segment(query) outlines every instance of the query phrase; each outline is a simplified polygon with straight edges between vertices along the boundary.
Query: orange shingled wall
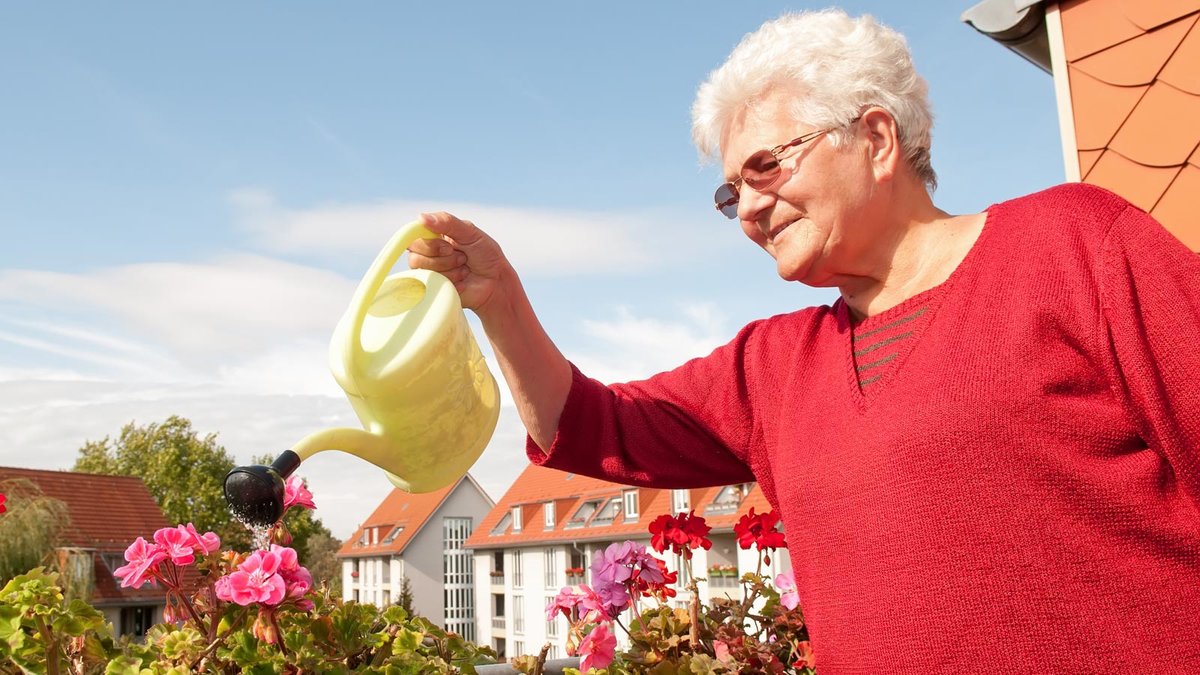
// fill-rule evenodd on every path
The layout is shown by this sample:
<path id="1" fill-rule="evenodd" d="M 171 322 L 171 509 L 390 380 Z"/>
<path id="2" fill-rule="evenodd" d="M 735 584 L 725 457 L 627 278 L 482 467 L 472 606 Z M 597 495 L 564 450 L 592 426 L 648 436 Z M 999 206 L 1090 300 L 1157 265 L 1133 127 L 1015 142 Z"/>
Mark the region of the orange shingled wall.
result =
<path id="1" fill-rule="evenodd" d="M 1066 59 L 1081 180 L 1115 191 L 1151 214 L 1192 249 L 1200 252 L 1200 0 L 1069 0 L 1060 4 L 1063 47 Z"/>

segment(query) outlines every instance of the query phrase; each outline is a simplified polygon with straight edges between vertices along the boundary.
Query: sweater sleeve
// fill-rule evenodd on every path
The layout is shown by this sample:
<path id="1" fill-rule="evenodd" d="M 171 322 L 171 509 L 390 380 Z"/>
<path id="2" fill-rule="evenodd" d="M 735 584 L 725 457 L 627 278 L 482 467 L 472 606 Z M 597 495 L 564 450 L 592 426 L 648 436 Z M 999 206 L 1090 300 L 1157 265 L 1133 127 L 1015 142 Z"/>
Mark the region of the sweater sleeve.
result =
<path id="1" fill-rule="evenodd" d="M 1115 374 L 1118 391 L 1147 445 L 1163 454 L 1173 469 L 1180 488 L 1200 509 L 1200 255 L 1191 251 L 1146 213 L 1130 205 L 1120 213 L 1108 231 L 1103 252 L 1102 309 L 1117 370 Z"/>
<path id="2" fill-rule="evenodd" d="M 753 370 L 748 354 L 756 324 L 749 324 L 734 340 L 705 357 L 691 360 L 677 368 L 640 381 L 608 386 L 586 376 L 572 365 L 573 381 L 551 448 L 544 450 L 527 437 L 527 454 L 532 463 L 625 484 L 664 488 L 702 487 L 755 480 L 748 463 L 752 445 L 759 436 L 751 402 Z"/>

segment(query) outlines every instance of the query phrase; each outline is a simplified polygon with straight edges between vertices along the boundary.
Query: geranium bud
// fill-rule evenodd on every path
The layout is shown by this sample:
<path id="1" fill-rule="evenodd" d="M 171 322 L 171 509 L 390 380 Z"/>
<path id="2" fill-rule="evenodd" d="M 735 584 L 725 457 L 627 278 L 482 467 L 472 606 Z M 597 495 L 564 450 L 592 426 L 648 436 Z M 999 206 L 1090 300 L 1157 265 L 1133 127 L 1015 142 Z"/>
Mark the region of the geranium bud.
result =
<path id="1" fill-rule="evenodd" d="M 272 610 L 266 608 L 262 608 L 257 616 L 252 629 L 253 635 L 258 639 L 269 644 L 275 644 L 279 638 L 272 619 Z"/>

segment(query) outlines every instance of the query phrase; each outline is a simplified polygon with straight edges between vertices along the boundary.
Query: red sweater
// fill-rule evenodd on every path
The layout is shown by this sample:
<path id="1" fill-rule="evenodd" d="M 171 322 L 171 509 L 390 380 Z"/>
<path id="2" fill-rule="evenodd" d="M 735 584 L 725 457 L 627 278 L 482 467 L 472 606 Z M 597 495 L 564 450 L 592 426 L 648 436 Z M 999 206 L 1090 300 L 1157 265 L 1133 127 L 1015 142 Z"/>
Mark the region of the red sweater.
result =
<path id="1" fill-rule="evenodd" d="M 855 374 L 847 309 L 842 301 L 752 323 L 712 354 L 640 382 L 606 386 L 576 372 L 554 444 L 546 454 L 530 441 L 527 454 L 534 463 L 625 483 L 657 487 L 692 487 L 756 480 L 781 514 L 820 672 L 1200 672 L 1200 259 L 1144 213 L 1107 191 L 1076 183 L 990 207 L 978 241 L 947 282 L 853 328 L 860 334 L 928 307 L 880 379 L 863 390 Z"/>

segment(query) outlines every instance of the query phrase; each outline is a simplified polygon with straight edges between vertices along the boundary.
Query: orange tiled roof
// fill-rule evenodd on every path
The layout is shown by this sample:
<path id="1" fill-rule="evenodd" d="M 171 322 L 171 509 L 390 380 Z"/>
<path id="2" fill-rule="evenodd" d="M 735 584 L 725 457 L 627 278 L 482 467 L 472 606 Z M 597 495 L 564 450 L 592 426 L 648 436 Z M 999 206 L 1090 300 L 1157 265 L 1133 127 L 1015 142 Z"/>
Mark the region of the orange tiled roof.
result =
<path id="1" fill-rule="evenodd" d="M 12 479 L 24 479 L 36 484 L 43 494 L 66 504 L 70 521 L 64 532 L 64 543 L 71 547 L 96 550 L 90 554 L 96 582 L 92 600 L 95 605 L 126 604 L 139 601 L 160 602 L 166 595 L 161 588 L 147 586 L 140 589 L 122 589 L 103 560 L 102 554 L 114 555 L 123 562 L 124 550 L 139 536 L 149 539 L 156 530 L 170 525 L 156 502 L 140 478 L 61 471 L 0 467 L 0 482 Z"/>
<path id="2" fill-rule="evenodd" d="M 385 555 L 399 555 L 446 499 L 464 480 L 475 482 L 468 474 L 449 486 L 430 493 L 411 493 L 394 488 L 370 515 L 343 544 L 336 555 L 340 558 L 359 557 Z M 373 528 L 378 528 L 377 543 L 359 544 L 365 532 L 371 536 Z M 383 543 L 389 534 L 398 527 L 404 528 L 389 543 Z M 377 542 L 373 536 L 368 542 Z"/>
<path id="3" fill-rule="evenodd" d="M 1081 177 L 1085 181 L 1113 190 L 1154 216 L 1193 250 L 1200 251 L 1200 126 L 1196 122 L 1200 117 L 1200 0 L 1068 0 L 1059 5 Z"/>
<path id="4" fill-rule="evenodd" d="M 671 490 L 633 487 L 534 465 L 529 465 L 467 540 L 466 547 L 480 549 L 542 544 L 551 542 L 623 539 L 648 535 L 648 524 L 660 515 L 672 513 Z M 752 507 L 759 513 L 772 509 L 761 491 L 755 484 L 735 508 L 719 513 L 705 512 L 705 507 L 712 504 L 723 486 L 693 489 L 689 491 L 689 503 L 714 531 L 730 531 L 739 518 Z M 566 527 L 567 523 L 580 507 L 589 501 L 621 498 L 625 490 L 638 490 L 639 513 L 635 519 L 628 519 L 621 512 L 608 524 L 588 524 L 581 527 Z M 504 528 L 497 528 L 514 507 L 521 507 L 522 530 L 513 532 L 511 520 Z M 554 528 L 548 531 L 544 525 L 544 504 L 554 502 Z"/>

